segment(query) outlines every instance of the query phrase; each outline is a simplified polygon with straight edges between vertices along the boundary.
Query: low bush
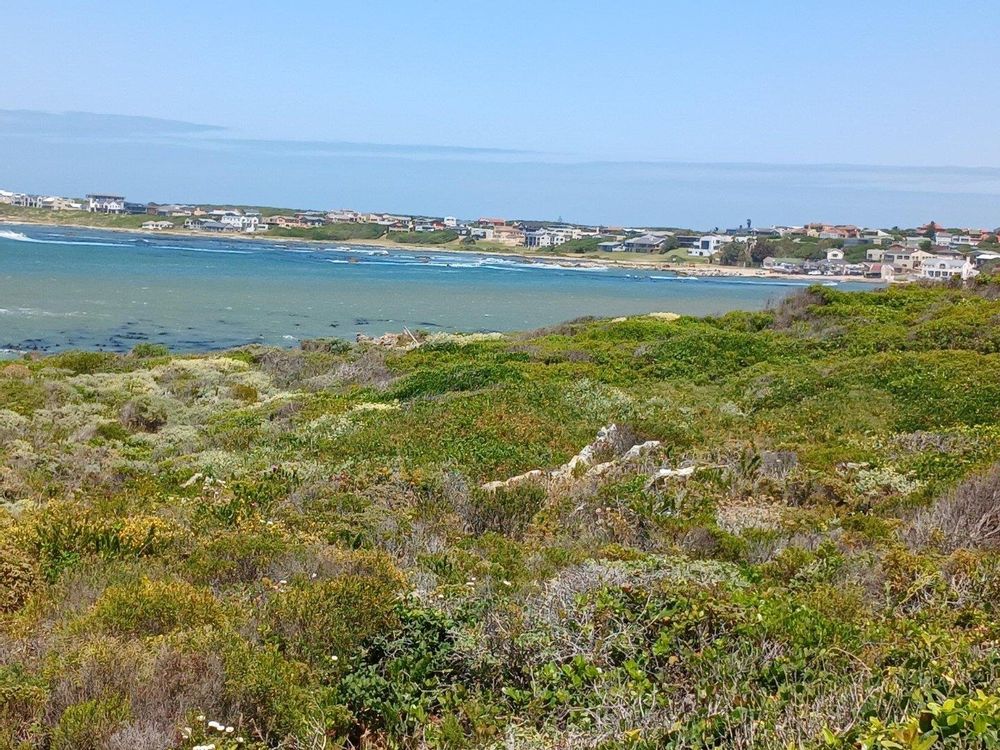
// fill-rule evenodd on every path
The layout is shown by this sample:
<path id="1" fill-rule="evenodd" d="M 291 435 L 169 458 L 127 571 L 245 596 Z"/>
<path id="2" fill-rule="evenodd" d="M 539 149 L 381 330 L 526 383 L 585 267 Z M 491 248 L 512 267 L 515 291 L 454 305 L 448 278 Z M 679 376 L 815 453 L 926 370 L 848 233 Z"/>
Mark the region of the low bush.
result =
<path id="1" fill-rule="evenodd" d="M 209 590 L 196 587 L 182 580 L 158 580 L 142 579 L 137 582 L 106 589 L 79 623 L 79 628 L 126 636 L 151 636 L 167 634 L 176 630 L 223 624 L 225 617 L 222 606 Z"/>
<path id="2" fill-rule="evenodd" d="M 62 714 L 52 732 L 49 745 L 52 750 L 102 750 L 113 733 L 129 719 L 130 707 L 124 699 L 118 696 L 111 696 L 107 698 L 91 700 L 68 707 Z"/>
<path id="3" fill-rule="evenodd" d="M 396 599 L 403 589 L 404 577 L 382 553 L 360 552 L 338 553 L 333 558 L 334 569 L 329 577 L 297 580 L 281 587 L 269 601 L 267 609 L 267 632 L 270 639 L 293 658 L 304 660 L 322 669 L 331 669 L 331 659 L 342 660 L 352 655 L 353 650 L 366 638 L 391 626 L 395 619 L 394 610 Z"/>
<path id="4" fill-rule="evenodd" d="M 125 403 L 122 407 L 119 414 L 121 422 L 127 429 L 145 432 L 155 432 L 167 423 L 169 415 L 167 405 L 162 401 L 150 396 L 139 396 Z"/>
<path id="5" fill-rule="evenodd" d="M 991 550 L 1000 550 L 1000 464 L 995 464 L 987 472 L 965 480 L 943 498 L 937 500 L 929 507 L 918 512 L 912 520 L 906 534 L 908 540 L 916 547 L 931 545 L 949 553 L 960 548 Z"/>
<path id="6" fill-rule="evenodd" d="M 145 342 L 135 345 L 129 353 L 133 357 L 146 359 L 151 358 L 165 357 L 169 355 L 169 350 L 165 345 Z"/>

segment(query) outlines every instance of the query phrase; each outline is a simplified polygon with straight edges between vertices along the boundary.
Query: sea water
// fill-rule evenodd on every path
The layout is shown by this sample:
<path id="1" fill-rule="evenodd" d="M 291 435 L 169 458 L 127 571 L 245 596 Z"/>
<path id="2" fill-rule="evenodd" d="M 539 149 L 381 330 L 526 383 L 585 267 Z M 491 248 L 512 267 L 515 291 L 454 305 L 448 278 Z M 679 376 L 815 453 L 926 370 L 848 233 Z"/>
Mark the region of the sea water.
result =
<path id="1" fill-rule="evenodd" d="M 374 335 L 405 328 L 435 331 L 499 331 L 535 328 L 587 315 L 614 316 L 663 311 L 701 315 L 762 308 L 808 284 L 800 281 L 681 277 L 665 272 L 619 268 L 565 267 L 557 260 L 537 262 L 497 255 L 426 250 L 388 250 L 356 244 L 312 244 L 253 239 L 148 235 L 59 227 L 0 225 L 0 348 L 10 351 L 54 351 L 73 348 L 125 351 L 141 342 L 163 343 L 173 351 L 201 351 L 256 343 L 293 347 L 300 339 L 332 336 L 352 339 L 358 332 Z"/>

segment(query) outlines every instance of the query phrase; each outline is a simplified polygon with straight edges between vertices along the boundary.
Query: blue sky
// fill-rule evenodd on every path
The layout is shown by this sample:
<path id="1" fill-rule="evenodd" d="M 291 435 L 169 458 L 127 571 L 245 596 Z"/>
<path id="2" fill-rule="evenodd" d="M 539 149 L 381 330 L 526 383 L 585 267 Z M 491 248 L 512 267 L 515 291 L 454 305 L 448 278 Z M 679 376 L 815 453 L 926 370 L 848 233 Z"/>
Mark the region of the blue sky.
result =
<path id="1" fill-rule="evenodd" d="M 490 213 L 609 222 L 714 226 L 753 218 L 760 223 L 821 219 L 892 224 L 936 220 L 992 226 L 1000 223 L 1000 71 L 990 37 L 1000 22 L 1000 4 L 993 2 L 721 2 L 509 2 L 505 3 L 175 2 L 151 14 L 133 2 L 66 0 L 43 9 L 24 3 L 5 8 L 0 60 L 0 185 L 45 191 L 123 190 L 140 199 L 238 201 L 475 215 Z M 46 114 L 67 112 L 126 115 L 141 119 Z"/>

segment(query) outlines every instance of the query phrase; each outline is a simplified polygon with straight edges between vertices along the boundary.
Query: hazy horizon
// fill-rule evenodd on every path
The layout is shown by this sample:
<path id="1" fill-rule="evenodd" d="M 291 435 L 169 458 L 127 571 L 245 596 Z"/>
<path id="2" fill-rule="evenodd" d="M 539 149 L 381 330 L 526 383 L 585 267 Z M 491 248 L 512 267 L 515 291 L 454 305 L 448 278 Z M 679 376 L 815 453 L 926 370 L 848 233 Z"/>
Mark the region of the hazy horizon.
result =
<path id="1" fill-rule="evenodd" d="M 1000 5 L 968 1 L 943 6 L 888 0 L 877 5 L 851 0 L 833 6 L 712 0 L 697 4 L 632 0 L 610 11 L 602 3 L 526 2 L 469 5 L 446 0 L 428 7 L 387 0 L 363 8 L 301 0 L 279 11 L 261 0 L 177 3 L 152 23 L 125 0 L 107 0 L 98 8 L 82 1 L 39 10 L 21 4 L 4 10 L 8 29 L 0 59 L 6 73 L 0 115 L 0 186 L 34 192 L 76 193 L 107 189 L 140 200 L 247 203 L 473 216 L 494 214 L 595 223 L 713 227 L 753 220 L 758 224 L 827 221 L 892 226 L 927 222 L 990 227 L 1000 224 L 1000 146 L 993 124 L 1000 116 L 1000 71 L 981 35 L 1000 20 Z"/>
<path id="2" fill-rule="evenodd" d="M 83 113 L 51 113 L 0 110 L 0 134 L 5 152 L 0 188 L 77 196 L 98 191 L 120 192 L 137 201 L 245 204 L 325 209 L 337 207 L 466 217 L 493 215 L 587 223 L 705 228 L 735 226 L 751 217 L 758 226 L 819 220 L 881 226 L 915 226 L 932 219 L 948 225 L 990 227 L 1000 223 L 1000 168 L 926 167 L 831 164 L 700 163 L 676 161 L 600 161 L 553 153 L 544 154 L 484 147 L 250 139 L 237 137 L 224 127 L 157 119 Z"/>

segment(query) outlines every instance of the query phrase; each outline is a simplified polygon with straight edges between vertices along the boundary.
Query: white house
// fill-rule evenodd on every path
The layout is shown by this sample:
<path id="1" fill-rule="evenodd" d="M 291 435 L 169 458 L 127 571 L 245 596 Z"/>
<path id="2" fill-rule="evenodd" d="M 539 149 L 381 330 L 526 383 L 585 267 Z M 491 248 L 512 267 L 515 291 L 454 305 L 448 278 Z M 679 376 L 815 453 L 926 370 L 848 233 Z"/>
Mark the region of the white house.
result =
<path id="1" fill-rule="evenodd" d="M 229 230 L 243 232 L 251 233 L 256 231 L 261 218 L 256 215 L 241 214 L 237 212 L 226 212 L 217 219 Z"/>
<path id="2" fill-rule="evenodd" d="M 866 250 L 866 260 L 877 263 L 881 263 L 886 253 L 886 248 L 877 245 Z"/>
<path id="3" fill-rule="evenodd" d="M 971 235 L 965 234 L 960 235 L 952 235 L 950 239 L 949 246 L 952 248 L 970 248 L 978 246 L 980 240 L 974 239 Z"/>
<path id="4" fill-rule="evenodd" d="M 13 194 L 11 203 L 15 206 L 22 207 L 41 208 L 43 196 L 20 193 Z"/>
<path id="5" fill-rule="evenodd" d="M 533 230 L 528 230 L 524 232 L 524 245 L 527 247 L 546 247 L 557 246 L 571 240 L 579 237 L 579 230 L 574 228 L 555 227 L 557 228 L 541 228 Z"/>
<path id="6" fill-rule="evenodd" d="M 87 211 L 92 212 L 101 213 L 120 214 L 125 212 L 125 205 L 126 201 L 124 196 L 104 194 L 88 194 L 86 198 L 88 202 L 88 206 Z"/>
<path id="7" fill-rule="evenodd" d="M 172 229 L 174 226 L 173 222 L 167 221 L 157 221 L 153 220 L 142 223 L 141 228 L 149 230 L 159 230 Z"/>
<path id="8" fill-rule="evenodd" d="M 839 260 L 844 260 L 844 251 L 839 248 L 831 248 L 826 251 L 826 258 L 828 261 Z"/>
<path id="9" fill-rule="evenodd" d="M 458 221 L 456 217 L 450 216 L 446 216 L 443 220 L 444 226 L 447 228 L 456 228 L 458 225 Z"/>
<path id="10" fill-rule="evenodd" d="M 978 273 L 969 258 L 934 257 L 923 261 L 920 266 L 919 273 L 919 278 L 940 281 L 958 277 L 964 280 L 970 278 Z"/>
<path id="11" fill-rule="evenodd" d="M 934 236 L 934 244 L 938 246 L 947 247 L 952 243 L 953 236 L 951 233 L 944 231 L 937 231 Z"/>
<path id="12" fill-rule="evenodd" d="M 688 254 L 692 256 L 703 257 L 710 257 L 716 253 L 721 247 L 729 242 L 730 238 L 722 235 L 712 234 L 699 237 L 695 245 L 688 250 Z"/>

